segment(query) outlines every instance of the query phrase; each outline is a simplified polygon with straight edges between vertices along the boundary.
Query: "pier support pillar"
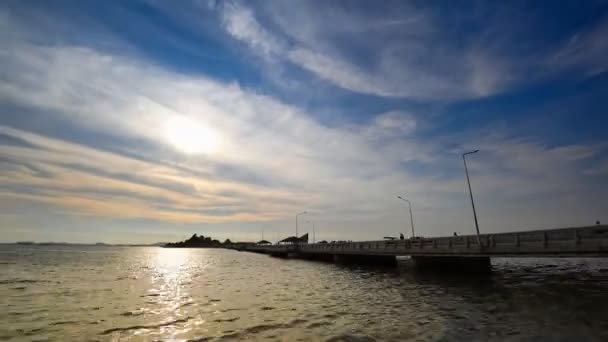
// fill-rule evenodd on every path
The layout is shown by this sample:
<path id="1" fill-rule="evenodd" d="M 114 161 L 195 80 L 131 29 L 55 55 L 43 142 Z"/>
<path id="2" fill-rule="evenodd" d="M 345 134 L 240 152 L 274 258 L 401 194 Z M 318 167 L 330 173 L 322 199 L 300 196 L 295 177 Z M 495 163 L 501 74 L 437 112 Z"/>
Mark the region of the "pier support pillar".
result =
<path id="1" fill-rule="evenodd" d="M 490 258 L 485 256 L 481 257 L 451 256 L 412 256 L 412 259 L 415 265 L 418 269 L 444 271 L 458 273 L 491 273 L 491 263 Z"/>
<path id="2" fill-rule="evenodd" d="M 333 256 L 334 262 L 339 263 L 365 264 L 388 265 L 396 265 L 396 256 L 378 255 L 346 255 L 338 254 Z"/>

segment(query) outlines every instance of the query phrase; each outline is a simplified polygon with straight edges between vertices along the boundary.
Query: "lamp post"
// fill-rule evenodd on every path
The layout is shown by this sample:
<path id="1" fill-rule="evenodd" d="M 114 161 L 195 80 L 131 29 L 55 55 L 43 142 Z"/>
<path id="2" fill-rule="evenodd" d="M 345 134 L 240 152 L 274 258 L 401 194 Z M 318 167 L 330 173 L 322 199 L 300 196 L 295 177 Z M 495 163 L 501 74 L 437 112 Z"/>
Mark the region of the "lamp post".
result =
<path id="1" fill-rule="evenodd" d="M 473 154 L 479 152 L 479 150 L 475 150 L 473 151 L 467 152 L 462 154 L 463 162 L 464 162 L 465 172 L 469 189 L 472 206 L 473 211 L 476 230 L 479 246 L 481 247 L 480 231 L 479 230 L 478 221 L 475 208 L 471 187 L 465 155 Z"/>
<path id="2" fill-rule="evenodd" d="M 308 212 L 304 211 L 299 213 L 296 215 L 296 233 L 295 237 L 298 238 L 298 216 L 305 214 L 308 214 L 306 213 Z"/>
<path id="3" fill-rule="evenodd" d="M 400 196 L 397 196 L 397 198 L 402 200 L 408 203 L 409 207 L 410 219 L 411 222 L 412 238 L 415 237 L 414 223 L 413 220 L 412 206 L 410 201 Z"/>

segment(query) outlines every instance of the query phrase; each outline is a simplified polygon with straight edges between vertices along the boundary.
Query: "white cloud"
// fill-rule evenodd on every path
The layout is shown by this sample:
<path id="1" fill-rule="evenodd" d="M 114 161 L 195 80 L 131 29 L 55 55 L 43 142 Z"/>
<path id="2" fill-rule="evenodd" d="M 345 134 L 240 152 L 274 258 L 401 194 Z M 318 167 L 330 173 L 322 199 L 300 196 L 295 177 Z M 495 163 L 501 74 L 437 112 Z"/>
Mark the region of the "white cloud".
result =
<path id="1" fill-rule="evenodd" d="M 394 134 L 406 134 L 410 133 L 415 130 L 416 126 L 416 120 L 410 115 L 406 113 L 398 111 L 390 111 L 377 116 L 375 122 L 377 127 L 391 132 Z"/>
<path id="2" fill-rule="evenodd" d="M 228 3 L 222 12 L 226 29 L 233 37 L 246 43 L 254 51 L 266 57 L 272 56 L 271 63 L 275 66 L 280 59 L 307 70 L 319 78 L 335 86 L 355 92 L 386 97 L 405 97 L 419 100 L 473 98 L 491 95 L 504 88 L 512 78 L 502 65 L 495 64 L 496 58 L 480 52 L 472 53 L 465 48 L 455 48 L 436 47 L 427 43 L 438 39 L 430 17 L 422 11 L 412 8 L 391 17 L 364 17 L 359 13 L 349 12 L 342 8 L 337 9 L 327 4 L 313 10 L 306 3 L 295 3 L 288 11 L 279 3 L 270 10 L 271 17 L 283 32 L 271 32 L 256 20 L 252 10 L 241 4 Z M 361 54 L 372 61 L 364 65 L 354 63 L 351 52 L 341 46 L 336 37 L 357 47 Z M 292 44 L 285 43 L 287 36 L 293 40 Z M 278 8 L 283 8 L 285 12 L 279 12 Z"/>
<path id="3" fill-rule="evenodd" d="M 269 56 L 273 54 L 281 53 L 284 48 L 285 43 L 262 27 L 255 18 L 253 11 L 237 3 L 231 2 L 227 2 L 222 7 L 222 17 L 226 30 L 237 39 L 245 42 L 252 48 L 261 51 L 265 56 Z"/>
<path id="4" fill-rule="evenodd" d="M 294 1 L 265 3 L 255 9 L 265 21 L 257 20 L 252 9 L 241 3 L 229 3 L 223 13 L 226 23 L 225 28 L 234 38 L 246 42 L 252 51 L 271 58 L 264 61 L 269 74 L 274 75 L 274 67 L 285 73 L 283 64 L 301 68 L 329 84 L 357 93 L 388 97 L 406 98 L 421 101 L 448 101 L 486 97 L 501 93 L 520 84 L 538 82 L 564 70 L 583 71 L 585 77 L 593 76 L 606 71 L 608 67 L 604 57 L 608 52 L 608 43 L 604 38 L 608 32 L 608 20 L 604 19 L 595 26 L 574 36 L 554 52 L 540 45 L 536 50 L 527 48 L 518 34 L 534 28 L 523 20 L 519 29 L 512 30 L 512 16 L 505 20 L 500 11 L 488 11 L 493 14 L 489 18 L 472 16 L 465 19 L 480 24 L 481 30 L 461 32 L 456 39 L 451 31 L 461 29 L 457 26 L 448 26 L 443 18 L 431 13 L 422 6 L 384 4 L 383 9 L 364 13 L 355 6 L 343 6 L 330 2 L 315 3 Z M 276 77 L 282 85 L 286 76 Z M 484 5 L 480 3 L 478 10 L 483 13 Z M 520 54 L 519 49 L 524 49 L 525 54 Z"/>
<path id="5" fill-rule="evenodd" d="M 607 201 L 573 204 L 563 194 L 585 197 L 593 187 L 578 175 L 582 163 L 598 155 L 598 147 L 583 145 L 548 147 L 541 142 L 467 132 L 456 138 L 428 139 L 417 137 L 418 122 L 412 114 L 392 110 L 377 116 L 370 124 L 356 127 L 326 127 L 305 110 L 233 83 L 218 81 L 205 76 L 190 76 L 170 71 L 141 59 L 104 53 L 86 47 L 41 45 L 18 39 L 7 42 L 0 58 L 5 71 L 0 80 L 0 99 L 5 103 L 37 108 L 42 113 L 36 126 L 17 130 L 3 127 L 0 133 L 24 140 L 42 148 L 1 144 L 0 156 L 11 161 L 2 175 L 2 184 L 14 187 L 3 189 L 3 208 L 13 201 L 61 206 L 74 213 L 103 216 L 117 215 L 126 219 L 141 217 L 174 224 L 181 221 L 245 224 L 260 220 L 282 227 L 292 224 L 293 213 L 306 209 L 317 212 L 316 218 L 327 223 L 326 231 L 350 231 L 354 238 L 373 238 L 402 228 L 401 205 L 394 197 L 405 192 L 418 208 L 428 208 L 415 214 L 420 229 L 429 235 L 465 231 L 471 227 L 459 154 L 446 154 L 446 146 L 460 146 L 464 140 L 483 149 L 486 157 L 471 162 L 476 194 L 487 200 L 478 205 L 492 215 L 480 218 L 502 223 L 486 228 L 497 230 L 512 224 L 518 227 L 545 219 L 545 224 L 561 225 L 573 221 L 563 212 L 547 218 L 531 213 L 514 217 L 499 210 L 509 200 L 533 209 L 541 206 L 558 208 L 566 203 L 581 213 L 604 213 Z M 185 157 L 174 151 L 165 136 L 165 127 L 174 117 L 187 117 L 213 129 L 221 135 L 221 145 L 216 153 Z M 109 153 L 85 138 L 72 142 L 29 132 L 49 124 L 58 128 L 67 123 L 74 128 L 113 137 L 147 141 L 148 145 L 131 144 L 122 148 L 131 155 L 147 157 L 145 161 L 119 153 Z M 311 63 L 318 73 L 350 87 L 372 92 L 380 82 L 366 79 L 365 72 L 301 48 L 301 64 Z M 245 17 L 246 25 L 234 24 L 240 38 L 264 52 L 283 51 L 282 43 L 267 45 L 267 36 Z M 12 116 L 31 114 L 2 107 L 1 122 Z M 34 191 L 31 195 L 12 190 L 20 186 Z M 410 162 L 419 163 L 420 170 L 405 166 Z M 552 197 L 537 204 L 539 195 Z M 383 90 L 396 90 L 390 82 Z M 385 67 L 397 61 L 388 58 Z M 602 191 L 588 197 L 598 199 Z M 38 172 L 53 175 L 44 178 Z"/>
<path id="6" fill-rule="evenodd" d="M 585 70 L 586 76 L 593 76 L 608 71 L 608 64 L 606 56 L 608 55 L 608 39 L 605 38 L 608 34 L 608 19 L 604 19 L 591 29 L 586 31 L 581 32 L 573 36 L 561 46 L 559 50 L 553 54 L 549 60 L 550 65 L 559 68 L 566 69 Z"/>
<path id="7" fill-rule="evenodd" d="M 355 66 L 342 60 L 336 58 L 332 58 L 320 53 L 305 49 L 297 48 L 288 52 L 287 56 L 290 61 L 315 74 L 319 77 L 340 87 L 346 89 L 356 92 L 385 96 L 397 96 L 402 93 L 395 89 L 390 88 L 390 86 L 383 85 L 373 76 L 361 70 Z"/>

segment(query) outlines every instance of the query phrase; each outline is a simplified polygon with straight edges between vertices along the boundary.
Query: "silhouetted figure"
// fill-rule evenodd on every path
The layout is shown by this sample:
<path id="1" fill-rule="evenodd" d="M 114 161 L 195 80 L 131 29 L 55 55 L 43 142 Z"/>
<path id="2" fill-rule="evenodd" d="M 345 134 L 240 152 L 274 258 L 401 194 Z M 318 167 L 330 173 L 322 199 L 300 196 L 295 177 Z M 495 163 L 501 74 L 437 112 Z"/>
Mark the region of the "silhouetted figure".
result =
<path id="1" fill-rule="evenodd" d="M 456 231 L 455 233 L 454 231 L 453 236 L 458 236 Z"/>
<path id="2" fill-rule="evenodd" d="M 600 225 L 600 221 L 598 221 L 600 220 L 596 221 L 596 225 Z"/>
<path id="3" fill-rule="evenodd" d="M 401 232 L 400 235 L 400 240 L 404 240 L 404 236 Z"/>

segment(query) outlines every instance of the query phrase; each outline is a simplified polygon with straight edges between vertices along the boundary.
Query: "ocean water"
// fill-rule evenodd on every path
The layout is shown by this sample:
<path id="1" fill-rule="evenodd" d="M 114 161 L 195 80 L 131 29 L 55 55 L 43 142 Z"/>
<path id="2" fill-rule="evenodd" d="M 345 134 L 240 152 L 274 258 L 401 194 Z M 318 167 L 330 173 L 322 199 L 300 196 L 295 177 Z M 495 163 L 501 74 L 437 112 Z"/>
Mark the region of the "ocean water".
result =
<path id="1" fill-rule="evenodd" d="M 414 271 L 408 259 L 393 268 L 345 265 L 289 259 L 279 259 L 263 255 L 219 249 L 171 249 L 139 247 L 24 246 L 0 245 L 0 341 L 181 341 L 234 340 L 325 341 L 608 341 L 608 259 L 494 259 L 492 276 L 449 275 Z"/>

